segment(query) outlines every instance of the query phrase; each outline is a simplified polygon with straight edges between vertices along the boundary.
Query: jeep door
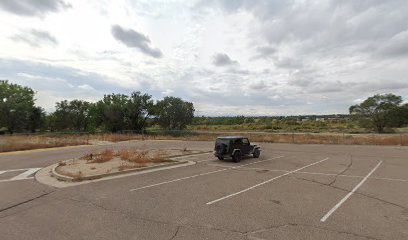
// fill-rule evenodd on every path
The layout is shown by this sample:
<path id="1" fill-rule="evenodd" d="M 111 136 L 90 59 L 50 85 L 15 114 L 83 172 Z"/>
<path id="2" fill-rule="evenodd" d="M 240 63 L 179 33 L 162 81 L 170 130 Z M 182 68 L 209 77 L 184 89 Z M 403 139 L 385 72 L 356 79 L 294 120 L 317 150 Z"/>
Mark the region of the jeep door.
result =
<path id="1" fill-rule="evenodd" d="M 249 154 L 251 149 L 250 148 L 250 143 L 248 139 L 247 138 L 243 138 L 242 141 L 242 149 L 241 147 L 242 154 Z"/>

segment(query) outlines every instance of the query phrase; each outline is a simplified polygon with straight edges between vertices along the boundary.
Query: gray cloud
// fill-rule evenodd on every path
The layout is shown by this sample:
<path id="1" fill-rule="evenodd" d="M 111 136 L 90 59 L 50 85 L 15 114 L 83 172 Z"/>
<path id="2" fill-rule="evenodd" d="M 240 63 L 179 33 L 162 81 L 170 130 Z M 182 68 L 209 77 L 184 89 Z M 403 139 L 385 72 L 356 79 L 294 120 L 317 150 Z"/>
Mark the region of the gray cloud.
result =
<path id="1" fill-rule="evenodd" d="M 111 29 L 111 32 L 114 38 L 119 41 L 126 45 L 128 47 L 133 48 L 137 48 L 142 52 L 145 54 L 155 58 L 159 58 L 163 55 L 160 49 L 150 47 L 151 42 L 149 38 L 146 36 L 142 34 L 131 29 L 125 29 L 118 25 L 113 25 Z"/>
<path id="2" fill-rule="evenodd" d="M 43 16 L 50 12 L 55 12 L 72 7 L 70 4 L 68 4 L 61 0 L 0 0 L 0 8 L 11 13 L 22 16 Z"/>
<path id="3" fill-rule="evenodd" d="M 236 65 L 239 63 L 236 61 L 231 59 L 227 54 L 223 53 L 218 53 L 213 56 L 213 64 L 216 66 L 223 66 Z"/>
<path id="4" fill-rule="evenodd" d="M 314 79 L 305 77 L 299 77 L 295 78 L 289 79 L 288 84 L 292 86 L 304 87 L 308 87 L 309 86 L 314 82 Z"/>
<path id="5" fill-rule="evenodd" d="M 275 59 L 274 63 L 276 67 L 282 68 L 295 69 L 302 68 L 303 66 L 303 64 L 301 60 L 284 57 L 286 58 L 281 58 Z"/>
<path id="6" fill-rule="evenodd" d="M 257 54 L 250 59 L 252 59 L 256 60 L 257 59 L 267 59 L 273 56 L 277 51 L 277 49 L 273 47 L 267 46 L 259 46 L 261 47 L 257 47 L 256 50 Z"/>
<path id="7" fill-rule="evenodd" d="M 228 69 L 227 72 L 228 73 L 236 74 L 241 75 L 247 75 L 251 74 L 251 72 L 247 70 L 233 67 L 233 68 Z"/>
<path id="8" fill-rule="evenodd" d="M 393 37 L 385 44 L 378 50 L 381 57 L 391 57 L 408 56 L 408 30 L 397 34 Z"/>
<path id="9" fill-rule="evenodd" d="M 195 8 L 219 8 L 228 13 L 234 13 L 240 10 L 245 10 L 259 20 L 260 25 L 258 34 L 254 33 L 249 37 L 262 38 L 279 49 L 282 45 L 291 46 L 292 50 L 304 54 L 312 53 L 322 55 L 339 53 L 347 55 L 367 52 L 367 48 L 379 48 L 387 44 L 391 41 L 397 41 L 405 54 L 406 47 L 403 40 L 393 39 L 408 29 L 406 22 L 408 22 L 408 3 L 404 0 L 380 1 L 369 1 L 365 0 L 359 1 L 348 0 L 344 1 L 331 0 L 324 3 L 305 1 L 296 2 L 292 0 L 285 1 L 273 0 L 258 0 L 255 5 L 252 0 L 214 0 L 200 2 Z M 381 51 L 391 57 L 399 55 L 399 47 L 390 47 Z"/>
<path id="10" fill-rule="evenodd" d="M 351 84 L 347 84 L 340 81 L 336 81 L 335 83 L 324 81 L 316 81 L 318 82 L 313 82 L 313 84 L 309 85 L 307 90 L 311 93 L 320 93 L 322 94 L 331 93 L 329 94 L 338 93 L 336 92 L 340 93 L 345 91 L 351 87 L 353 87 L 349 85 Z"/>
<path id="11" fill-rule="evenodd" d="M 250 84 L 251 89 L 260 90 L 265 90 L 268 86 L 263 82 L 265 81 L 260 81 Z"/>
<path id="12" fill-rule="evenodd" d="M 24 33 L 13 35 L 11 38 L 12 40 L 17 41 L 23 42 L 30 45 L 31 46 L 35 47 L 39 47 L 42 45 L 57 45 L 58 43 L 57 39 L 48 32 L 46 31 L 32 29 Z"/>
<path id="13" fill-rule="evenodd" d="M 386 80 L 382 79 L 382 80 L 367 81 L 359 82 L 355 83 L 354 86 L 355 90 L 364 91 L 371 91 L 375 92 L 388 91 L 393 91 L 405 89 L 408 89 L 408 83 L 407 81 L 393 80 Z"/>
<path id="14" fill-rule="evenodd" d="M 116 92 L 125 93 L 129 93 L 131 90 L 121 87 L 116 83 L 104 76 L 99 74 L 89 72 L 85 72 L 78 69 L 67 67 L 55 66 L 48 64 L 35 62 L 0 58 L 0 66 L 2 66 L 2 70 L 0 74 L 0 79 L 7 79 L 11 81 L 19 80 L 21 84 L 29 86 L 36 90 L 53 92 L 57 95 L 63 97 L 75 97 L 76 92 L 74 92 L 75 88 L 83 89 L 85 87 L 94 89 L 98 92 L 91 92 L 94 94 L 102 95 L 106 93 Z M 85 94 L 92 94 L 88 92 Z"/>

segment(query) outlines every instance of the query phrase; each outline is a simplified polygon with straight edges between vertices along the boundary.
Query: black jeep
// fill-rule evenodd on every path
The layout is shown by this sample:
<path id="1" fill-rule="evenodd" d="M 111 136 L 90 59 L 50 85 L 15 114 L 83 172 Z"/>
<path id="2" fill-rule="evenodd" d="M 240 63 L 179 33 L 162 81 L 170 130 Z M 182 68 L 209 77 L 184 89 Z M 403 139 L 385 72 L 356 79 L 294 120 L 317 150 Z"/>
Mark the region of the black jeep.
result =
<path id="1" fill-rule="evenodd" d="M 220 161 L 227 157 L 232 157 L 233 162 L 239 162 L 242 156 L 247 155 L 253 155 L 254 158 L 258 158 L 260 155 L 260 147 L 256 145 L 251 145 L 248 138 L 237 136 L 228 136 L 224 137 L 218 137 L 215 143 L 214 154 Z"/>

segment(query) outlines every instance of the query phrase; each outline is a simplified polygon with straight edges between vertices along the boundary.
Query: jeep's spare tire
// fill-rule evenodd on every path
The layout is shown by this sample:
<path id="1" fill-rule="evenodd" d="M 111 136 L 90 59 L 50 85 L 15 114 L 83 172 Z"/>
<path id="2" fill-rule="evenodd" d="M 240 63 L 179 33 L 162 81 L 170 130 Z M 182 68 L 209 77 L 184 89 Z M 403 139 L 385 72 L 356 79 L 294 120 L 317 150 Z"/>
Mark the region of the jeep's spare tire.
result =
<path id="1" fill-rule="evenodd" d="M 222 143 L 217 143 L 216 148 L 216 152 L 218 155 L 222 155 L 225 154 L 226 150 L 226 145 Z"/>

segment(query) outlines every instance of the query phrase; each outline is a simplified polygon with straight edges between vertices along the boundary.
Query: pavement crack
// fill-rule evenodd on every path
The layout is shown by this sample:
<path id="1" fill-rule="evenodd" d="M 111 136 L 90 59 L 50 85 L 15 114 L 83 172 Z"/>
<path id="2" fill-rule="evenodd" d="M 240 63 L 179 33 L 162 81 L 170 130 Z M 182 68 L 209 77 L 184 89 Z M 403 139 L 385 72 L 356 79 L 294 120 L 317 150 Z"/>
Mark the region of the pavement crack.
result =
<path id="1" fill-rule="evenodd" d="M 372 240 L 379 240 L 381 239 L 377 238 L 371 236 L 354 233 L 355 232 L 342 231 L 330 228 L 319 226 L 313 225 L 301 224 L 297 224 L 294 226 L 300 226 L 309 227 L 313 228 L 327 231 L 339 234 L 346 234 L 351 235 L 357 237 L 364 238 Z"/>
<path id="2" fill-rule="evenodd" d="M 353 164 L 353 159 L 351 154 L 350 157 L 350 161 L 349 163 L 344 170 L 336 174 L 334 178 L 328 185 L 331 186 L 337 181 L 338 176 L 343 174 L 350 169 Z"/>
<path id="3" fill-rule="evenodd" d="M 291 226 L 291 224 L 283 224 L 279 225 L 276 225 L 265 227 L 250 231 L 245 232 L 244 234 L 249 235 L 249 234 L 253 234 L 266 231 L 280 228 L 282 227 Z"/>
<path id="4" fill-rule="evenodd" d="M 355 195 L 359 195 L 362 196 L 375 200 L 391 205 L 401 208 L 404 210 L 408 210 L 408 208 L 405 206 L 400 205 L 396 203 L 392 202 L 376 197 L 366 194 L 359 192 L 354 192 Z M 291 176 L 299 180 L 301 180 L 311 182 L 317 184 L 322 185 L 336 189 L 342 191 L 349 193 L 350 191 L 350 190 L 338 187 L 324 183 L 317 181 L 303 178 L 295 176 Z"/>
<path id="5" fill-rule="evenodd" d="M 2 209 L 0 209 L 0 213 L 4 212 L 5 211 L 9 210 L 22 205 L 36 200 L 46 196 L 56 191 L 54 189 L 53 191 L 47 192 L 37 196 L 24 201 L 10 206 Z"/>
<path id="6" fill-rule="evenodd" d="M 258 233 L 262 232 L 290 226 L 297 227 L 304 227 L 313 228 L 321 230 L 327 231 L 338 234 L 344 234 L 351 235 L 355 237 L 366 238 L 364 239 L 375 240 L 381 240 L 379 239 L 371 236 L 359 234 L 351 232 L 346 231 L 342 231 L 330 228 L 320 226 L 304 224 L 291 223 L 287 223 L 287 224 L 276 225 L 264 228 L 262 228 L 252 231 L 246 233 L 247 237 L 247 239 L 254 239 L 249 236 L 249 235 Z"/>
<path id="7" fill-rule="evenodd" d="M 169 240 L 172 240 L 176 238 L 178 233 L 179 233 L 179 231 L 181 227 L 182 226 L 177 226 L 176 231 L 175 232 Z"/>
<path id="8" fill-rule="evenodd" d="M 82 200 L 71 198 L 68 199 L 75 202 L 84 203 L 86 203 L 95 207 L 101 209 L 105 211 L 120 212 L 120 211 L 112 209 L 109 209 L 101 205 L 89 200 Z"/>
<path id="9" fill-rule="evenodd" d="M 82 200 L 71 198 L 70 198 L 66 200 L 68 200 L 82 204 L 87 204 L 102 210 L 105 211 L 115 212 L 131 219 L 135 219 L 153 223 L 167 225 L 177 226 L 178 228 L 182 228 L 182 227 L 186 228 L 199 229 L 207 229 L 213 231 L 223 232 L 230 233 L 235 233 L 243 235 L 245 234 L 245 232 L 229 229 L 223 229 L 211 226 L 205 226 L 190 224 L 182 224 L 175 222 L 169 222 L 156 220 L 133 215 L 133 214 L 123 211 L 115 209 L 111 209 L 101 205 L 89 200 Z"/>

